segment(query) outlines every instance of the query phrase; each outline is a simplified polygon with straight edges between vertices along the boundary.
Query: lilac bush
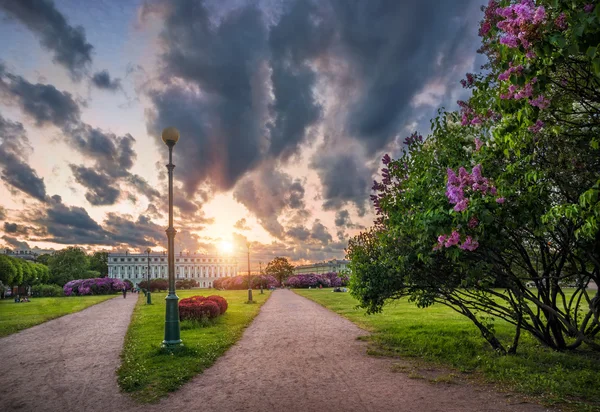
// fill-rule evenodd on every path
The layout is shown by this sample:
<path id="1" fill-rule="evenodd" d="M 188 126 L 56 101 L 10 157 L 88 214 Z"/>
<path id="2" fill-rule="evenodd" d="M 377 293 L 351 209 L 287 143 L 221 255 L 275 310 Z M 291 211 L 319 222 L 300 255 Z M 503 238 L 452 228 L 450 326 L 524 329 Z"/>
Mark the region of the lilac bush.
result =
<path id="1" fill-rule="evenodd" d="M 93 278 L 89 279 L 83 279 L 73 280 L 67 283 L 63 288 L 65 296 L 70 296 L 77 295 L 75 296 L 90 295 L 100 295 L 109 294 L 121 291 L 125 284 L 121 280 L 109 278 Z"/>
<path id="2" fill-rule="evenodd" d="M 335 272 L 330 272 L 322 274 L 302 274 L 289 277 L 286 282 L 286 285 L 293 288 L 299 288 L 318 287 L 322 285 L 324 287 L 339 287 L 347 285 L 348 280 L 348 276 L 339 274 Z"/>

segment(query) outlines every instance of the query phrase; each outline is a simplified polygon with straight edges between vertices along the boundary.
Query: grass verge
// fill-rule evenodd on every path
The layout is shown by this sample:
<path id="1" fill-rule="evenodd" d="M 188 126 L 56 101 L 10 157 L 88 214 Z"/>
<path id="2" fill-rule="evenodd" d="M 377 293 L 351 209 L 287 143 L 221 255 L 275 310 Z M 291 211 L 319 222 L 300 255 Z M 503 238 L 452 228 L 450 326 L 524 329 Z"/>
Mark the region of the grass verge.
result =
<path id="1" fill-rule="evenodd" d="M 227 299 L 229 307 L 225 314 L 205 324 L 186 322 L 181 322 L 181 338 L 185 346 L 172 353 L 161 349 L 161 343 L 164 337 L 165 298 L 167 293 L 152 293 L 153 305 L 146 305 L 144 295 L 140 296 L 133 313 L 132 320 L 126 335 L 124 347 L 121 355 L 122 363 L 118 371 L 118 381 L 122 390 L 131 394 L 134 399 L 142 403 L 154 403 L 171 392 L 176 390 L 196 375 L 213 364 L 222 354 L 242 336 L 243 331 L 259 312 L 260 308 L 270 295 L 267 290 L 264 294 L 254 293 L 254 299 L 258 304 L 247 305 L 247 291 L 190 290 L 192 291 L 176 291 L 180 299 L 196 295 L 219 295 Z"/>
<path id="2" fill-rule="evenodd" d="M 332 293 L 330 289 L 316 290 L 296 289 L 295 292 L 314 301 L 339 314 L 372 333 L 369 339 L 378 349 L 374 353 L 417 358 L 469 373 L 480 375 L 488 382 L 498 384 L 503 388 L 534 396 L 549 405 L 560 405 L 569 409 L 581 411 L 600 411 L 600 354 L 584 349 L 573 352 L 555 352 L 544 347 L 527 334 L 523 333 L 517 355 L 500 356 L 493 351 L 476 328 L 468 319 L 441 305 L 420 309 L 406 300 L 388 303 L 381 314 L 366 315 L 364 310 L 355 308 L 359 302 L 347 293 Z M 494 326 L 499 337 L 505 339 L 511 339 L 511 326 L 497 320 Z"/>
<path id="3" fill-rule="evenodd" d="M 93 305 L 115 297 L 115 295 L 101 295 L 99 296 L 48 297 L 44 298 L 31 298 L 31 301 L 26 303 L 15 303 L 13 299 L 6 299 L 0 300 L 0 337 L 6 336 L 19 331 L 65 315 L 80 311 L 88 307 Z"/>

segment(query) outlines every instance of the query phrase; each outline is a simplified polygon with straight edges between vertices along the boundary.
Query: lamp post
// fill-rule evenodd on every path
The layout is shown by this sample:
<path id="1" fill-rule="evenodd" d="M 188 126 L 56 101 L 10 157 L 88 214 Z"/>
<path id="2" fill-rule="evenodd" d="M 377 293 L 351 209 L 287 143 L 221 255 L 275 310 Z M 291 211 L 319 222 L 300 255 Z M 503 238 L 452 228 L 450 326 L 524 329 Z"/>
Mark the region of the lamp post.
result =
<path id="1" fill-rule="evenodd" d="M 168 239 L 168 279 L 169 291 L 166 300 L 165 332 L 162 347 L 171 348 L 182 345 L 182 341 L 180 338 L 180 330 L 178 304 L 179 299 L 175 292 L 174 265 L 174 239 L 176 232 L 173 226 L 173 170 L 175 166 L 172 162 L 172 152 L 173 148 L 179 139 L 179 131 L 173 127 L 168 127 L 162 131 L 162 140 L 168 146 L 169 152 L 169 162 L 167 166 L 168 171 L 169 209 L 169 225 L 166 231 Z"/>
<path id="2" fill-rule="evenodd" d="M 248 287 L 249 285 L 248 294 L 248 300 L 249 302 L 253 302 L 252 291 L 251 279 L 250 274 L 250 242 L 247 242 L 247 247 L 248 255 L 247 253 L 248 259 Z"/>
<path id="3" fill-rule="evenodd" d="M 260 285 L 260 293 L 263 294 L 264 294 L 263 287 L 263 279 L 265 278 L 262 278 L 263 275 L 262 270 L 262 262 L 259 262 L 259 275 L 261 278 Z"/>
<path id="4" fill-rule="evenodd" d="M 146 290 L 147 304 L 151 304 L 152 303 L 151 299 L 150 284 L 150 254 L 151 250 L 149 247 L 146 252 L 147 252 L 148 257 L 147 272 L 147 279 Z"/>

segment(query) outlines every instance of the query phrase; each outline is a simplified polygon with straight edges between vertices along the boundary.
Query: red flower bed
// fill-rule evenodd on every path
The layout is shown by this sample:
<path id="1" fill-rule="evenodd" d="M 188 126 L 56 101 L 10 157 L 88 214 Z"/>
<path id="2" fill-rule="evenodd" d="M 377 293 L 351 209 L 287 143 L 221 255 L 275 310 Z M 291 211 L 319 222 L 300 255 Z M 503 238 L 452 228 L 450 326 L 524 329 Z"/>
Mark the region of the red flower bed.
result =
<path id="1" fill-rule="evenodd" d="M 221 315 L 225 313 L 228 307 L 228 303 L 227 303 L 226 299 L 221 296 L 215 295 L 211 295 L 213 296 L 208 296 L 206 299 L 214 302 L 218 304 L 220 311 Z"/>
<path id="2" fill-rule="evenodd" d="M 203 318 L 208 318 L 210 319 L 215 318 L 221 314 L 221 311 L 218 303 L 201 296 L 193 296 L 193 297 L 182 299 L 179 303 L 179 316 L 180 320 L 199 320 Z"/>

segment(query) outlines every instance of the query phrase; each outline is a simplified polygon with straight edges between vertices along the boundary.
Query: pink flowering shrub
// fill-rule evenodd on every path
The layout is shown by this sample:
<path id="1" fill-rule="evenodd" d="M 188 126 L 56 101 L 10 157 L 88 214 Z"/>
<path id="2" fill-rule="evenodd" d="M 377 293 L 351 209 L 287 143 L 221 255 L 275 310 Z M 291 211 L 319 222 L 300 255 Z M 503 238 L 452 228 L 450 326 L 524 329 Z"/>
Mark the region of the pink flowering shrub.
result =
<path id="1" fill-rule="evenodd" d="M 218 302 L 213 299 L 211 299 L 201 296 L 192 296 L 192 297 L 181 299 L 179 302 L 179 317 L 181 321 L 186 320 L 193 320 L 212 319 L 222 315 Z"/>
<path id="2" fill-rule="evenodd" d="M 346 286 L 348 282 L 348 276 L 344 275 L 340 276 L 335 271 L 322 274 L 305 274 L 295 275 L 288 278 L 285 283 L 288 286 L 293 288 L 324 287 L 337 287 Z"/>
<path id="3" fill-rule="evenodd" d="M 79 296 L 84 295 L 99 295 L 110 294 L 120 292 L 125 285 L 121 280 L 110 278 L 93 278 L 89 279 L 82 279 L 70 281 L 64 285 L 63 289 L 65 296 L 71 296 L 75 295 Z"/>
<path id="4" fill-rule="evenodd" d="M 234 290 L 241 290 L 248 289 L 249 285 L 249 280 L 251 280 L 252 288 L 255 289 L 259 289 L 262 284 L 263 288 L 279 287 L 279 282 L 273 276 L 267 275 L 251 275 L 250 278 L 246 275 L 239 275 L 234 277 L 218 278 L 213 283 L 213 287 L 217 289 Z"/>

